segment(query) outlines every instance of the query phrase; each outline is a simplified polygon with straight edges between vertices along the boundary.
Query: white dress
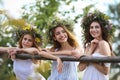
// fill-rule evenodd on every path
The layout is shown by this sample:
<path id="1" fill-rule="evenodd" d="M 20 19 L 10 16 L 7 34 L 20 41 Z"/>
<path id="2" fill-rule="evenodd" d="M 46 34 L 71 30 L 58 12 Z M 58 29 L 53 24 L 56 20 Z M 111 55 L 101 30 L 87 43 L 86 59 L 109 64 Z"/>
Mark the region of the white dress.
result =
<path id="1" fill-rule="evenodd" d="M 66 61 L 63 62 L 63 69 L 61 73 L 60 74 L 57 70 L 57 62 L 55 61 L 53 61 L 52 65 L 51 74 L 48 79 L 49 80 L 78 80 L 77 70 L 77 66 L 76 62 L 72 62 Z"/>
<path id="2" fill-rule="evenodd" d="M 36 64 L 33 63 L 31 59 L 23 60 L 19 59 L 15 59 L 12 61 L 14 61 L 13 65 L 13 69 L 16 76 L 17 80 L 45 80 L 45 79 L 40 73 L 36 72 Z"/>
<path id="3" fill-rule="evenodd" d="M 67 61 L 63 61 L 63 69 L 61 73 L 60 74 L 57 70 L 57 62 L 55 61 L 53 61 L 52 64 L 51 74 L 47 80 L 78 80 L 77 67 L 77 62 Z M 56 51 L 59 49 L 54 50 Z M 61 54 L 61 56 L 62 56 L 62 55 Z"/>
<path id="4" fill-rule="evenodd" d="M 92 64 L 89 64 L 86 69 L 82 80 L 109 80 L 109 76 L 107 75 L 105 75 L 97 70 Z M 104 57 L 106 56 L 99 54 L 101 53 L 95 53 L 91 56 L 98 57 Z M 104 63 L 106 67 L 110 67 L 110 63 Z"/>

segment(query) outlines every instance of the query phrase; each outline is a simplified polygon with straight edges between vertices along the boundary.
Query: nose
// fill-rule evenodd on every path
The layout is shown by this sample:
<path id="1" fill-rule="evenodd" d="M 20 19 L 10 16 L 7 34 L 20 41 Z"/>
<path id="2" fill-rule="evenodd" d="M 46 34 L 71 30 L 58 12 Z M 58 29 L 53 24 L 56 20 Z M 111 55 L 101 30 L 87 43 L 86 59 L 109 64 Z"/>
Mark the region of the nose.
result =
<path id="1" fill-rule="evenodd" d="M 61 37 L 64 36 L 64 33 L 61 32 L 60 35 Z"/>
<path id="2" fill-rule="evenodd" d="M 23 41 L 26 43 L 28 43 L 28 40 Z"/>

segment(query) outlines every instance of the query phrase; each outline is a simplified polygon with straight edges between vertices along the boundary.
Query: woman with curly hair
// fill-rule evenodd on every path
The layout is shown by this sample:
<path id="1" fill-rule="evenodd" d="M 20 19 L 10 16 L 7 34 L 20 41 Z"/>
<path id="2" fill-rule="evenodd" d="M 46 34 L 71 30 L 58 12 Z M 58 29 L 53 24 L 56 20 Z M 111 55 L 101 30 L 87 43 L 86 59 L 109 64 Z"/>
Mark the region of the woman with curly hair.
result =
<path id="1" fill-rule="evenodd" d="M 89 56 L 100 57 L 110 56 L 114 56 L 113 51 L 112 53 L 112 48 L 110 43 L 112 40 L 114 29 L 114 27 L 109 22 L 109 17 L 105 14 L 97 10 L 96 9 L 93 13 L 89 13 L 89 14 L 84 16 L 82 20 L 81 26 L 83 29 L 84 45 L 85 50 L 84 51 L 85 55 Z M 84 73 L 83 80 L 109 80 L 108 74 L 110 70 L 110 63 L 91 63 L 93 62 L 86 63 L 80 62 L 78 66 L 80 71 L 84 71 L 82 70 L 86 69 Z"/>

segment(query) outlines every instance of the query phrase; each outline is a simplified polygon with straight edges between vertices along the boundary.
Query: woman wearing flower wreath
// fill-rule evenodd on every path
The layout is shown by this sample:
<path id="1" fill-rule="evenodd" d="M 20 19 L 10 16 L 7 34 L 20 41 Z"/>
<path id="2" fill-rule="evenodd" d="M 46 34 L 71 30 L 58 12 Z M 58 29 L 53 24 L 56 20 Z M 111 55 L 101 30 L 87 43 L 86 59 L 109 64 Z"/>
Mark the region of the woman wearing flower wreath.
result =
<path id="1" fill-rule="evenodd" d="M 37 65 L 40 65 L 36 63 L 38 63 L 38 61 L 29 59 L 18 59 L 14 57 L 17 52 L 21 53 L 23 52 L 27 52 L 31 54 L 35 54 L 37 53 L 42 56 L 48 58 L 56 60 L 58 64 L 57 66 L 58 70 L 58 72 L 61 72 L 62 68 L 62 62 L 59 57 L 54 56 L 43 51 L 41 51 L 41 49 L 38 44 L 41 44 L 42 40 L 41 41 L 41 36 L 32 28 L 30 27 L 32 26 L 28 26 L 23 29 L 25 30 L 18 30 L 16 33 L 16 39 L 17 37 L 19 41 L 18 42 L 18 48 L 9 50 L 9 53 L 11 57 L 12 57 L 14 62 L 13 65 L 13 69 L 16 76 L 17 80 L 45 80 L 45 79 L 41 74 L 36 71 Z"/>
<path id="2" fill-rule="evenodd" d="M 52 28 L 49 29 L 49 37 L 50 39 L 48 40 L 52 41 L 53 47 L 49 50 L 52 52 L 48 52 L 55 55 L 64 56 L 75 56 L 82 55 L 81 52 L 82 54 L 82 49 L 79 45 L 77 41 L 74 36 L 67 27 L 68 25 L 66 27 L 65 23 L 62 23 L 58 21 L 57 23 L 56 21 L 56 25 L 53 25 Z M 49 80 L 78 80 L 77 70 L 77 66 L 76 62 L 67 61 L 63 61 L 63 71 L 60 73 L 57 72 L 56 68 L 57 66 L 56 61 L 53 61 L 52 64 L 51 74 L 48 79 Z"/>
<path id="3" fill-rule="evenodd" d="M 83 29 L 84 43 L 85 53 L 87 56 L 102 57 L 108 56 L 112 56 L 114 55 L 112 51 L 112 48 L 110 43 L 113 36 L 114 28 L 109 22 L 109 17 L 107 16 L 103 13 L 97 10 L 96 10 L 92 13 L 88 13 L 90 14 L 86 15 L 83 17 L 81 26 Z M 78 66 L 80 71 L 84 70 L 85 69 L 86 69 L 84 73 L 83 80 L 109 80 L 109 78 L 108 74 L 110 70 L 110 63 L 91 63 L 93 62 L 88 63 L 84 63 L 80 62 Z"/>

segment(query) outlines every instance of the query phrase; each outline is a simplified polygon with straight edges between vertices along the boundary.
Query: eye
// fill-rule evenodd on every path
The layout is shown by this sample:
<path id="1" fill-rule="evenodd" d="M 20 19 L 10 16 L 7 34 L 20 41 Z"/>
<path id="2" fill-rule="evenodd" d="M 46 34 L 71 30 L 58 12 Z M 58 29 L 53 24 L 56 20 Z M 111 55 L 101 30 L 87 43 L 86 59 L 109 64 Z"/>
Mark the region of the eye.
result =
<path id="1" fill-rule="evenodd" d="M 60 33 L 61 32 L 56 32 L 55 35 L 59 35 Z"/>
<path id="2" fill-rule="evenodd" d="M 23 40 L 27 40 L 27 38 L 23 38 Z"/>
<path id="3" fill-rule="evenodd" d="M 90 29 L 93 29 L 93 26 L 90 26 Z"/>
<path id="4" fill-rule="evenodd" d="M 34 41 L 32 39 L 28 39 L 29 43 L 30 42 Z"/>
<path id="5" fill-rule="evenodd" d="M 95 28 L 100 28 L 100 26 L 95 26 Z"/>
<path id="6" fill-rule="evenodd" d="M 62 30 L 62 33 L 66 33 L 66 31 L 64 30 Z"/>

